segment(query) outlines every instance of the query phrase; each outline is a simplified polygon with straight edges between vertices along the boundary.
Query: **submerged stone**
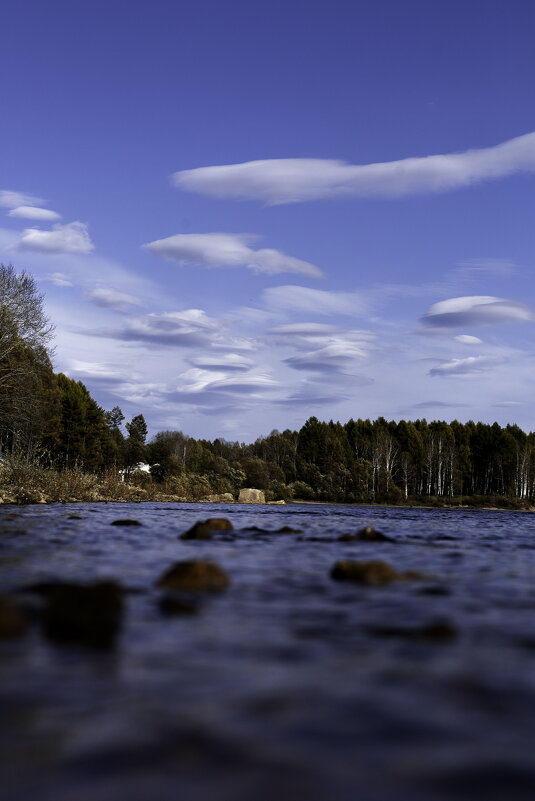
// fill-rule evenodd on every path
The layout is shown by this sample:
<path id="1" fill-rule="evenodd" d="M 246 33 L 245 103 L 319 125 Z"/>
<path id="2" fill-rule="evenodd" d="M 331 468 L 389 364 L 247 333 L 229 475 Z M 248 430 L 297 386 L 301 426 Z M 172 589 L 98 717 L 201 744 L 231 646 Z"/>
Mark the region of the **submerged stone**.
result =
<path id="1" fill-rule="evenodd" d="M 134 519 L 117 519 L 119 520 L 112 521 L 111 525 L 118 526 L 141 526 L 142 524 L 138 521 Z"/>
<path id="2" fill-rule="evenodd" d="M 159 598 L 158 604 L 161 612 L 168 616 L 176 616 L 196 614 L 199 610 L 199 604 L 196 599 L 172 592 L 168 592 Z"/>
<path id="3" fill-rule="evenodd" d="M 395 540 L 376 530 L 369 524 L 354 534 L 350 534 L 350 533 L 342 535 L 338 538 L 338 541 L 345 542 L 351 541 L 374 542 L 395 542 Z"/>
<path id="4" fill-rule="evenodd" d="M 211 540 L 213 536 L 212 529 L 205 521 L 198 521 L 190 529 L 178 536 L 180 540 Z"/>
<path id="5" fill-rule="evenodd" d="M 198 521 L 188 530 L 179 536 L 180 539 L 185 540 L 208 540 L 212 539 L 212 531 L 226 531 L 233 530 L 233 525 L 227 518 L 210 518 L 205 521 Z"/>
<path id="6" fill-rule="evenodd" d="M 377 636 L 386 637 L 440 641 L 444 642 L 454 640 L 458 635 L 458 631 L 455 625 L 449 620 L 437 620 L 420 626 L 415 627 L 399 626 L 372 626 L 367 628 L 369 632 Z"/>
<path id="7" fill-rule="evenodd" d="M 14 599 L 7 595 L 0 594 L 0 639 L 6 638 L 12 638 L 20 636 L 24 633 L 28 625 L 27 615 L 21 605 Z"/>
<path id="8" fill-rule="evenodd" d="M 210 518 L 205 521 L 205 524 L 212 530 L 232 530 L 233 526 L 231 522 L 226 518 Z"/>
<path id="9" fill-rule="evenodd" d="M 50 583 L 45 590 L 46 603 L 43 618 L 45 635 L 51 640 L 61 643 L 81 644 L 99 648 L 106 648 L 112 646 L 120 629 L 121 619 L 123 608 L 122 589 L 116 581 L 108 580 L 86 585 L 67 582 Z"/>
<path id="10" fill-rule="evenodd" d="M 330 574 L 332 579 L 339 580 L 344 580 L 369 585 L 385 585 L 398 580 L 418 580 L 426 577 L 414 571 L 406 571 L 400 572 L 384 561 L 378 560 L 363 561 L 347 560 L 339 560 L 333 566 Z"/>
<path id="11" fill-rule="evenodd" d="M 160 577 L 156 586 L 166 589 L 172 589 L 197 592 L 196 591 L 218 592 L 226 588 L 230 584 L 230 579 L 224 570 L 213 562 L 197 560 L 184 560 L 176 563 Z"/>

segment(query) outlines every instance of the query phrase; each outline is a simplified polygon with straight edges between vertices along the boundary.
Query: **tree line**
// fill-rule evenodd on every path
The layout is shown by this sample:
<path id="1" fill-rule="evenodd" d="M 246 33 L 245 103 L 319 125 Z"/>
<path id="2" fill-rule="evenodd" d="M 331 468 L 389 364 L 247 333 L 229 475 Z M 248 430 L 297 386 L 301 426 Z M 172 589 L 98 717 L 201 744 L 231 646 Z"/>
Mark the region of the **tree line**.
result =
<path id="1" fill-rule="evenodd" d="M 0 453 L 38 458 L 60 471 L 75 466 L 95 474 L 109 469 L 125 471 L 128 480 L 156 482 L 189 499 L 229 492 L 235 494 L 245 485 L 265 490 L 268 499 L 295 499 L 355 503 L 402 503 L 416 500 L 491 497 L 524 501 L 535 499 L 535 433 L 526 433 L 515 425 L 427 421 L 350 420 L 344 424 L 310 417 L 299 430 L 274 431 L 249 444 L 218 439 L 196 439 L 176 430 L 160 432 L 147 444 L 147 426 L 141 413 L 127 423 L 119 406 L 107 412 L 96 403 L 83 383 L 53 372 L 50 343 L 54 331 L 44 312 L 43 299 L 31 275 L 0 265 Z M 135 468 L 141 461 L 151 464 L 150 476 L 135 475 Z"/>

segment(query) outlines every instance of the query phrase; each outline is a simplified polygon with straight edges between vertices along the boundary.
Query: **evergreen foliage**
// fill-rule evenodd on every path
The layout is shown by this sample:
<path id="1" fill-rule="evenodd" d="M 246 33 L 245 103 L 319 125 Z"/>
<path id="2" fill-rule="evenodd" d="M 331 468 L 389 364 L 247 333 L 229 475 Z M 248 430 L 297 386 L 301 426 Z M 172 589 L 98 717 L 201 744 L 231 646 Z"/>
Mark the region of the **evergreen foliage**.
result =
<path id="1" fill-rule="evenodd" d="M 122 432 L 124 416 L 119 406 L 106 413 L 94 400 L 83 383 L 53 372 L 49 344 L 53 329 L 44 313 L 42 296 L 37 290 L 33 278 L 24 272 L 17 274 L 12 266 L 0 266 L 0 453 L 28 457 L 40 454 L 41 464 L 61 470 L 83 470 L 93 474 L 123 468 L 128 477 L 139 462 L 150 461 L 153 482 L 166 482 L 180 495 L 195 498 L 215 493 L 238 493 L 240 488 L 249 486 L 264 490 L 268 499 L 296 499 L 356 503 L 391 502 L 474 502 L 491 496 L 497 505 L 535 500 L 535 434 L 522 431 L 518 426 L 452 421 L 399 421 L 350 419 L 346 424 L 310 417 L 299 431 L 274 431 L 250 444 L 217 440 L 192 439 L 180 431 L 162 431 L 146 445 L 147 427 L 143 414 L 135 415 Z"/>

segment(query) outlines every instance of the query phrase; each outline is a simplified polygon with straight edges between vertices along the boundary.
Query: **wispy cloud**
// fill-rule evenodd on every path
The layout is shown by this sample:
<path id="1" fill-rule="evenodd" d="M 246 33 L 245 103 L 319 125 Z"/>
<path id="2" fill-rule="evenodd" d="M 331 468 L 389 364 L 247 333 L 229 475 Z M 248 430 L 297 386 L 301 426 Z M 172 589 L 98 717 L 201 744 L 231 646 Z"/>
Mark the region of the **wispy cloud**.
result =
<path id="1" fill-rule="evenodd" d="M 272 249 L 254 249 L 249 246 L 254 237 L 245 235 L 222 233 L 205 233 L 203 234 L 180 234 L 148 243 L 142 246 L 154 254 L 164 259 L 176 261 L 181 264 L 189 264 L 207 267 L 245 267 L 257 272 L 269 274 L 286 273 L 293 273 L 319 277 L 323 274 L 317 266 Z"/>
<path id="2" fill-rule="evenodd" d="M 125 293 L 110 288 L 100 287 L 93 290 L 87 294 L 88 299 L 96 305 L 118 311 L 126 311 L 132 306 L 137 306 L 141 305 L 141 301 L 137 298 L 129 294 Z"/>
<path id="3" fill-rule="evenodd" d="M 363 313 L 365 309 L 365 303 L 363 297 L 356 293 L 319 290 L 296 285 L 286 285 L 266 289 L 263 293 L 263 298 L 266 304 L 271 308 L 326 315 L 343 315 L 352 316 Z"/>
<path id="4" fill-rule="evenodd" d="M 45 280 L 49 281 L 56 286 L 63 287 L 69 287 L 73 286 L 73 282 L 70 276 L 64 273 L 59 272 L 55 272 L 47 275 Z"/>
<path id="5" fill-rule="evenodd" d="M 530 321 L 534 320 L 533 312 L 525 305 L 512 300 L 489 296 L 467 296 L 449 299 L 433 304 L 427 313 L 420 319 L 424 325 L 440 328 L 454 328 L 503 323 Z"/>
<path id="6" fill-rule="evenodd" d="M 411 408 L 416 409 L 439 408 L 446 408 L 467 407 L 468 404 L 461 402 L 447 402 L 434 400 L 430 400 L 417 403 Z"/>
<path id="7" fill-rule="evenodd" d="M 318 382 L 307 379 L 301 382 L 297 389 L 284 397 L 275 399 L 270 402 L 275 406 L 292 408 L 313 409 L 319 406 L 332 405 L 346 401 L 350 396 L 340 392 L 338 387 L 327 386 L 323 383 Z"/>
<path id="8" fill-rule="evenodd" d="M 203 310 L 190 309 L 182 311 L 158 314 L 154 313 L 130 318 L 123 329 L 116 331 L 103 331 L 101 335 L 125 341 L 141 343 L 145 345 L 161 345 L 176 346 L 188 348 L 210 345 L 212 338 L 222 335 L 224 327 L 219 321 L 208 317 Z"/>
<path id="9" fill-rule="evenodd" d="M 218 372 L 222 371 L 239 372 L 247 371 L 254 366 L 254 361 L 242 355 L 230 352 L 225 354 L 217 353 L 212 354 L 208 353 L 196 356 L 189 359 L 190 364 L 205 371 L 211 371 Z"/>
<path id="10" fill-rule="evenodd" d="M 24 230 L 20 239 L 18 249 L 46 253 L 88 254 L 95 248 L 90 238 L 86 224 L 76 221 L 65 225 L 59 224 L 54 225 L 51 231 L 42 230 L 37 228 L 29 228 Z"/>
<path id="11" fill-rule="evenodd" d="M 463 334 L 454 337 L 454 340 L 462 344 L 469 345 L 475 345 L 482 344 L 483 340 L 475 336 Z"/>
<path id="12" fill-rule="evenodd" d="M 502 357 L 496 356 L 478 356 L 459 359 L 454 359 L 443 363 L 433 368 L 429 371 L 429 375 L 442 377 L 476 375 L 492 370 L 507 361 Z"/>
<path id="13" fill-rule="evenodd" d="M 75 376 L 85 380 L 89 379 L 94 382 L 115 384 L 122 382 L 132 380 L 132 372 L 119 367 L 100 362 L 90 362 L 74 359 L 70 361 L 68 373 L 71 376 Z"/>
<path id="14" fill-rule="evenodd" d="M 41 204 L 45 202 L 43 199 L 29 194 L 8 190 L 0 190 L 0 207 L 11 208 L 11 209 L 22 206 L 32 206 Z"/>
<path id="15" fill-rule="evenodd" d="M 48 209 L 32 206 L 25 205 L 21 206 L 17 206 L 9 211 L 8 216 L 14 218 L 19 218 L 28 219 L 45 222 L 53 222 L 61 219 L 61 215 L 54 211 Z"/>
<path id="16" fill-rule="evenodd" d="M 260 200 L 270 204 L 280 204 L 326 198 L 351 196 L 362 197 L 396 197 L 449 191 L 487 180 L 496 179 L 519 172 L 535 170 L 535 133 L 529 133 L 492 147 L 447 154 L 408 158 L 388 162 L 354 165 L 338 160 L 314 159 L 282 159 L 260 160 L 236 164 L 205 167 L 176 172 L 172 177 L 173 184 L 179 188 L 215 197 L 229 197 Z"/>

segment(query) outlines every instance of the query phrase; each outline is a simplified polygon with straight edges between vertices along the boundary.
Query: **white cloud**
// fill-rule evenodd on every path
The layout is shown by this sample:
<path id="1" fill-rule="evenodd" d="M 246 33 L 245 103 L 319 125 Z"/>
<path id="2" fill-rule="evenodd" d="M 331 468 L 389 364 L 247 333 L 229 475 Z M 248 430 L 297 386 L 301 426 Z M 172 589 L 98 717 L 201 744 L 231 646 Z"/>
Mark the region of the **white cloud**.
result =
<path id="1" fill-rule="evenodd" d="M 483 340 L 475 336 L 463 334 L 454 337 L 454 340 L 462 344 L 471 345 L 475 345 L 482 344 Z"/>
<path id="2" fill-rule="evenodd" d="M 328 341 L 320 347 L 310 351 L 286 358 L 284 362 L 294 369 L 301 370 L 311 370 L 317 372 L 347 372 L 351 370 L 355 361 L 359 361 L 368 357 L 370 350 L 370 343 L 357 338 L 353 339 L 350 332 L 336 336 L 330 337 Z"/>
<path id="3" fill-rule="evenodd" d="M 202 310 L 193 309 L 183 311 L 158 314 L 154 313 L 130 318 L 124 328 L 118 331 L 103 332 L 103 335 L 126 341 L 142 343 L 146 345 L 171 345 L 185 347 L 196 347 L 210 345 L 212 338 L 220 336 L 223 330 L 222 324 L 218 321 L 207 316 Z"/>
<path id="4" fill-rule="evenodd" d="M 346 315 L 351 316 L 362 313 L 364 309 L 364 301 L 360 294 L 348 292 L 337 292 L 320 290 L 294 285 L 284 285 L 264 290 L 263 297 L 268 306 L 272 308 L 296 311 L 304 313 L 316 313 L 326 315 Z"/>
<path id="5" fill-rule="evenodd" d="M 455 376 L 479 374 L 491 370 L 505 362 L 504 357 L 494 356 L 479 356 L 475 357 L 469 357 L 461 359 L 453 359 L 429 370 L 430 376 Z"/>
<path id="6" fill-rule="evenodd" d="M 203 234 L 180 234 L 146 244 L 142 246 L 161 258 L 177 261 L 181 264 L 191 264 L 212 267 L 246 267 L 257 272 L 271 274 L 287 272 L 319 277 L 322 275 L 321 270 L 316 266 L 272 249 L 252 249 L 248 244 L 253 237 L 226 233 L 207 233 Z"/>
<path id="7" fill-rule="evenodd" d="M 205 371 L 218 371 L 225 370 L 234 372 L 235 371 L 239 372 L 248 370 L 254 366 L 254 361 L 241 355 L 232 353 L 220 354 L 221 353 L 199 355 L 188 360 L 190 364 Z"/>
<path id="8" fill-rule="evenodd" d="M 421 319 L 424 324 L 435 327 L 453 328 L 500 323 L 530 321 L 534 319 L 532 311 L 526 306 L 515 301 L 491 296 L 467 296 L 449 299 L 433 304 L 429 310 Z"/>
<path id="9" fill-rule="evenodd" d="M 97 362 L 90 362 L 73 359 L 69 363 L 68 375 L 79 377 L 85 380 L 89 379 L 94 381 L 115 383 L 132 380 L 132 372 L 120 368 L 112 367 L 105 363 Z"/>
<path id="10" fill-rule="evenodd" d="M 0 190 L 0 207 L 13 208 L 23 206 L 32 206 L 41 204 L 45 201 L 41 198 L 27 194 L 8 190 Z"/>
<path id="11" fill-rule="evenodd" d="M 174 173 L 172 181 L 176 187 L 215 197 L 229 197 L 261 200 L 269 204 L 278 204 L 334 197 L 400 197 L 408 195 L 449 191 L 486 180 L 496 179 L 522 171 L 535 171 L 535 133 L 532 132 L 492 147 L 442 155 L 407 158 L 395 161 L 360 165 L 352 165 L 340 160 L 312 159 L 275 159 L 197 168 Z"/>
<path id="12" fill-rule="evenodd" d="M 502 408 L 512 408 L 525 406 L 526 404 L 516 401 L 500 401 L 492 404 L 493 407 Z"/>
<path id="13" fill-rule="evenodd" d="M 132 305 L 137 306 L 141 305 L 140 300 L 132 295 L 109 288 L 100 287 L 89 292 L 87 296 L 90 301 L 99 306 L 112 309 L 118 311 L 125 311 Z"/>
<path id="14" fill-rule="evenodd" d="M 95 248 L 90 239 L 86 224 L 79 222 L 74 222 L 63 225 L 57 223 L 50 232 L 35 228 L 24 229 L 18 246 L 20 250 L 27 250 L 45 253 L 89 253 Z"/>
<path id="15" fill-rule="evenodd" d="M 468 404 L 460 402 L 448 402 L 433 400 L 420 402 L 414 405 L 413 409 L 442 408 L 449 408 L 466 407 Z"/>
<path id="16" fill-rule="evenodd" d="M 52 283 L 56 286 L 65 287 L 69 287 L 73 286 L 73 282 L 69 275 L 59 272 L 54 272 L 46 276 L 46 280 L 50 281 Z"/>
<path id="17" fill-rule="evenodd" d="M 44 208 L 22 205 L 10 210 L 8 214 L 8 217 L 28 219 L 47 222 L 53 222 L 60 219 L 62 217 L 57 212 Z"/>

